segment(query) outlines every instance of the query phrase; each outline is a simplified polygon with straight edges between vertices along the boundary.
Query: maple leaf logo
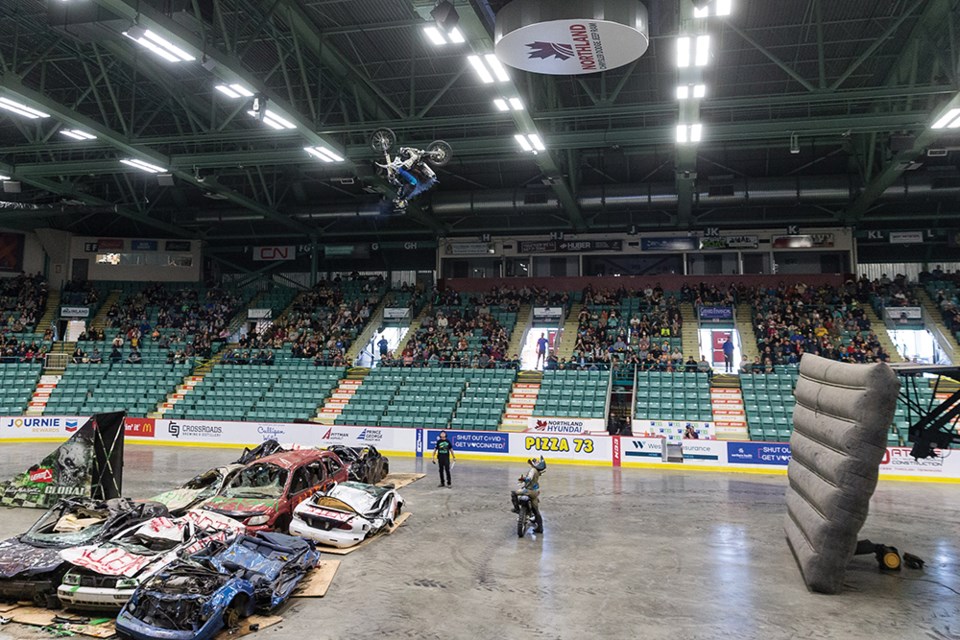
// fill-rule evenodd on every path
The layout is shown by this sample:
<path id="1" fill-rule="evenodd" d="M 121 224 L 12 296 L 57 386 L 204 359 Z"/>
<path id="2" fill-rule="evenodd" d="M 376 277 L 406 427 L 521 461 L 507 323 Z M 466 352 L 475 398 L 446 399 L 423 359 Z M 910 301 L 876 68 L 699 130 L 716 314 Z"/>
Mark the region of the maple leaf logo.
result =
<path id="1" fill-rule="evenodd" d="M 548 425 L 547 421 L 543 420 L 537 420 L 536 422 L 535 429 L 538 430 L 545 430 Z"/>
<path id="2" fill-rule="evenodd" d="M 574 49 L 572 45 L 537 41 L 525 45 L 532 50 L 528 52 L 528 58 L 533 59 L 546 59 L 553 57 L 562 61 L 574 57 Z"/>

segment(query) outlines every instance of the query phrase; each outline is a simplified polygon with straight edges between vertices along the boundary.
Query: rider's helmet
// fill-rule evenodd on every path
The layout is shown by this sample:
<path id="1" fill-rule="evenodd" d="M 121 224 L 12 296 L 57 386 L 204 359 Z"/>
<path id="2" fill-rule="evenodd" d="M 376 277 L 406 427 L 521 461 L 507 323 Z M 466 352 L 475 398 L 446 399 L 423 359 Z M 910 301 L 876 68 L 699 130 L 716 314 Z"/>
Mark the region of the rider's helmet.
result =
<path id="1" fill-rule="evenodd" d="M 542 455 L 539 459 L 535 458 L 528 459 L 528 464 L 535 469 L 541 472 L 545 471 L 546 467 L 546 463 Z"/>

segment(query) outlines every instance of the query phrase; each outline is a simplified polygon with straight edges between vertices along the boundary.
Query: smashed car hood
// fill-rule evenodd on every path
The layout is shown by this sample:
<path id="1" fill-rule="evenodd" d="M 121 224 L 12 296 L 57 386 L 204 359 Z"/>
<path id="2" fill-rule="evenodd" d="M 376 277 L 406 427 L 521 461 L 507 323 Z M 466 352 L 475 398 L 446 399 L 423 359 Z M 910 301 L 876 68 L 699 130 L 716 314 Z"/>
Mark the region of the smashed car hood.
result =
<path id="1" fill-rule="evenodd" d="M 207 501 L 202 505 L 204 509 L 212 510 L 216 512 L 225 513 L 270 513 L 278 511 L 279 500 L 270 498 L 236 498 L 221 496 L 216 496 Z"/>
<path id="2" fill-rule="evenodd" d="M 0 578 L 11 578 L 24 573 L 44 573 L 54 570 L 63 562 L 60 555 L 60 548 L 40 548 L 21 542 L 16 537 L 0 542 Z"/>
<path id="3" fill-rule="evenodd" d="M 310 500 L 311 504 L 322 507 L 339 508 L 335 501 L 342 502 L 356 512 L 362 514 L 367 514 L 380 510 L 377 506 L 378 501 L 391 490 L 384 487 L 379 487 L 353 482 L 339 483 L 325 494 L 317 494 Z M 334 501 L 328 501 L 325 505 L 325 498 L 332 498 Z"/>

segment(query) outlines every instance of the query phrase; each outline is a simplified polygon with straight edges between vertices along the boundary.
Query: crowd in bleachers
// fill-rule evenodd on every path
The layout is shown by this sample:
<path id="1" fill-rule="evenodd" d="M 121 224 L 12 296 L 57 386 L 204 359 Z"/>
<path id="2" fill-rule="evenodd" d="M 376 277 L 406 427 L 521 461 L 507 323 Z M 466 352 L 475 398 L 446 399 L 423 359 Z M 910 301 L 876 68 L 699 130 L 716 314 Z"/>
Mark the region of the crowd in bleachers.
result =
<path id="1" fill-rule="evenodd" d="M 61 297 L 61 303 L 70 306 L 95 306 L 99 298 L 98 292 L 91 281 L 83 280 L 71 280 L 64 285 Z"/>
<path id="2" fill-rule="evenodd" d="M 777 365 L 796 364 L 806 352 L 835 360 L 857 363 L 886 361 L 889 357 L 880 344 L 864 311 L 864 299 L 870 292 L 849 281 L 844 287 L 809 286 L 802 283 L 764 287 L 745 288 L 740 291 L 740 299 L 749 303 L 754 312 L 754 327 L 759 354 L 759 363 L 751 363 L 751 373 L 772 372 Z"/>
<path id="3" fill-rule="evenodd" d="M 548 360 L 547 368 L 568 369 L 594 369 L 623 364 L 636 365 L 645 370 L 678 371 L 686 367 L 679 341 L 682 323 L 678 299 L 664 294 L 661 285 L 657 285 L 631 292 L 623 288 L 612 290 L 598 290 L 589 285 L 583 292 L 583 306 L 578 317 L 578 331 L 571 360 L 556 362 L 556 367 Z"/>
<path id="4" fill-rule="evenodd" d="M 0 327 L 15 333 L 33 331 L 44 310 L 47 298 L 47 282 L 40 274 L 28 275 L 22 273 L 16 277 L 0 279 Z"/>
<path id="5" fill-rule="evenodd" d="M 2 345 L 2 351 L 0 351 L 0 362 L 5 363 L 44 363 L 49 350 L 43 343 L 43 341 L 18 339 L 15 335 L 6 334 L 0 341 Z"/>

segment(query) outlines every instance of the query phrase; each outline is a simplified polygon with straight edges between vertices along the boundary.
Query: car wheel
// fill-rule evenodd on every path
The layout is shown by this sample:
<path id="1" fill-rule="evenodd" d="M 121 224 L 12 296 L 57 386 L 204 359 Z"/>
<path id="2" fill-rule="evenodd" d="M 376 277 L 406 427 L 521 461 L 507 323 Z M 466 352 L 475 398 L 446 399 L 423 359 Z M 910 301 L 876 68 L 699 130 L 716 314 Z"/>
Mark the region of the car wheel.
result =
<path id="1" fill-rule="evenodd" d="M 229 631 L 238 628 L 241 620 L 244 616 L 245 600 L 243 596 L 237 596 L 234 599 L 223 613 L 223 620 L 224 628 Z"/>
<path id="2" fill-rule="evenodd" d="M 274 528 L 275 531 L 282 533 L 289 534 L 289 527 L 291 523 L 291 515 L 282 515 L 277 518 Z"/>

